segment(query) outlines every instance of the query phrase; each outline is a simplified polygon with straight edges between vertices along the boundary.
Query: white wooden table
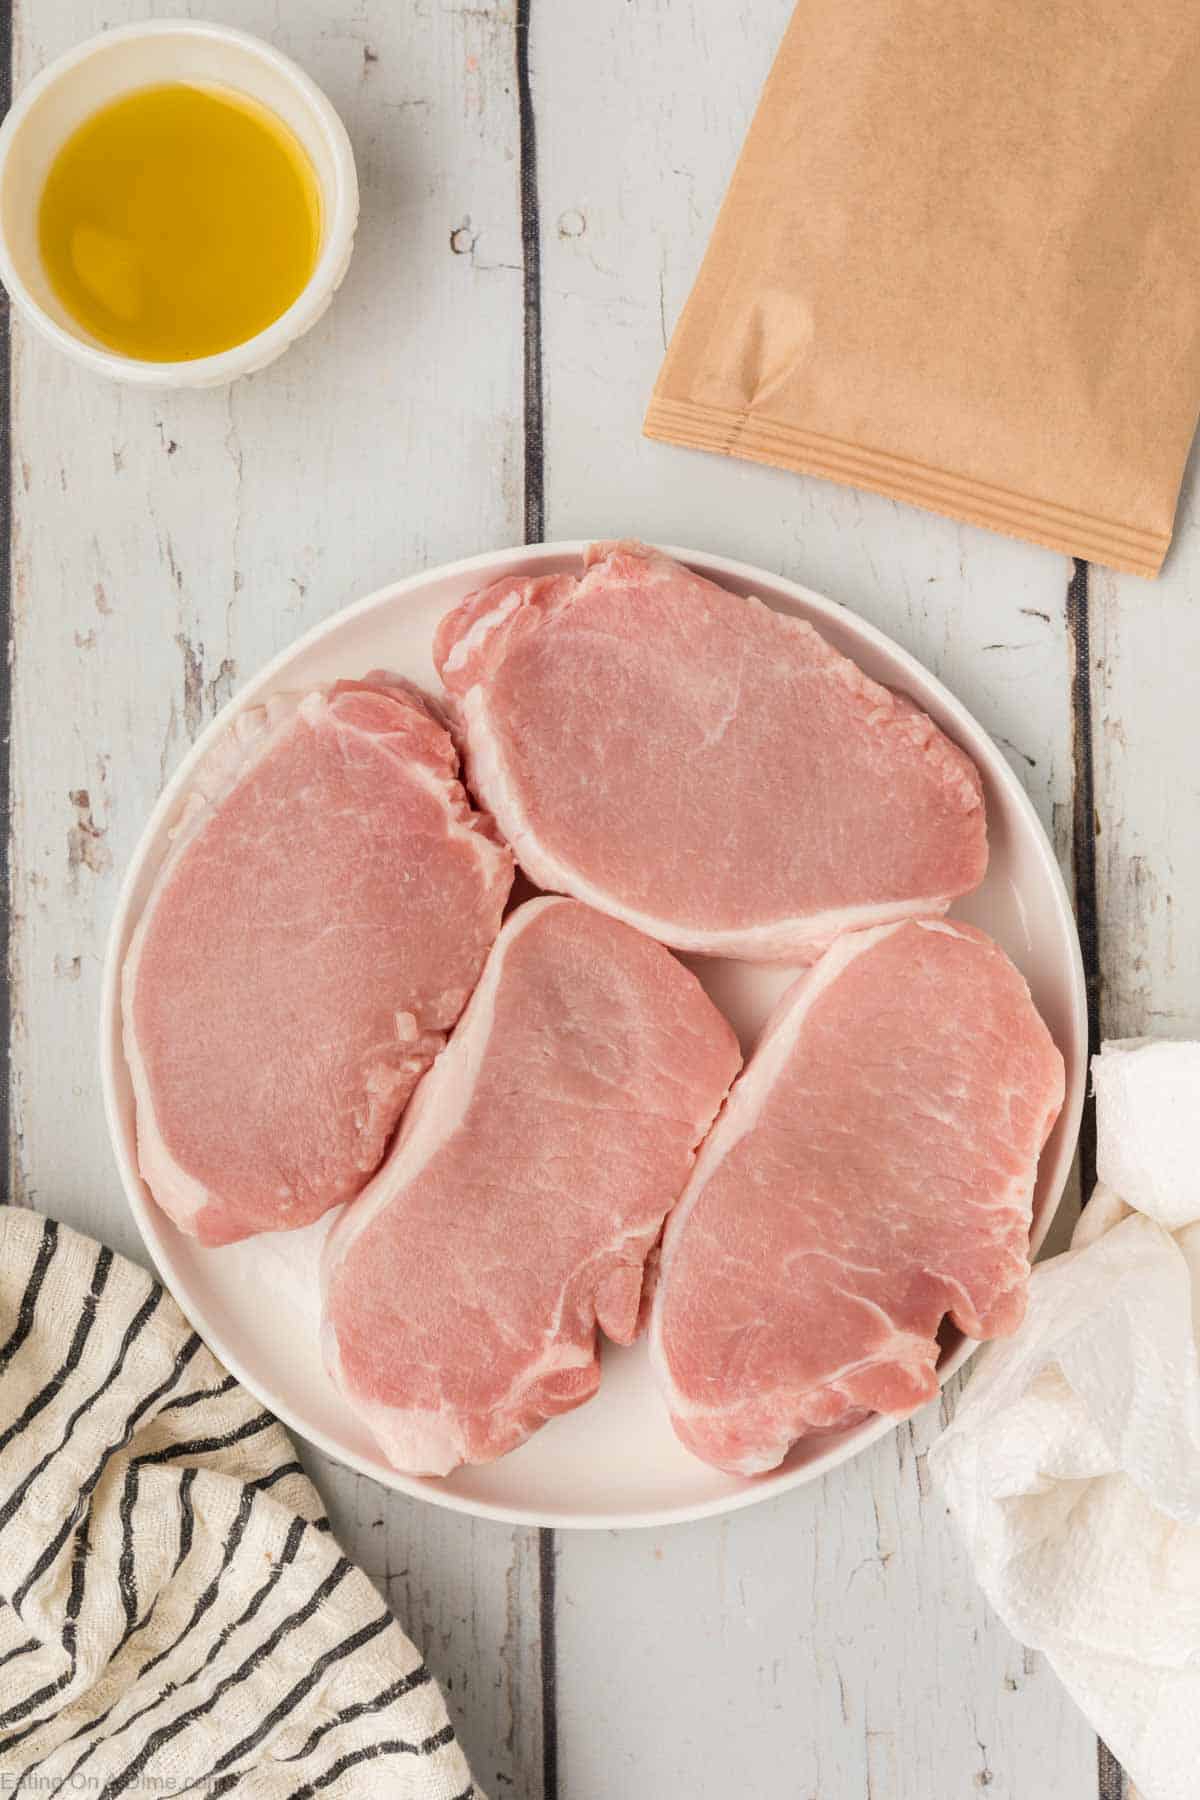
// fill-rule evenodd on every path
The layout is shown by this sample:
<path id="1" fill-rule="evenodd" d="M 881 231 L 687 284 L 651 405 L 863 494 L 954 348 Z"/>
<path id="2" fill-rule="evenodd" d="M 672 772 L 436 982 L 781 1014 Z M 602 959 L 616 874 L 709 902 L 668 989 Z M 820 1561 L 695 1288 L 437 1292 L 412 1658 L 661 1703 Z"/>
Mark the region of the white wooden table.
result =
<path id="1" fill-rule="evenodd" d="M 1095 992 L 1095 1026 L 1109 1036 L 1200 1027 L 1200 934 L 1188 927 L 1200 872 L 1200 775 L 1183 675 L 1200 663 L 1200 526 L 1190 505 L 1159 583 L 1070 568 L 1064 558 L 819 482 L 649 444 L 638 433 L 642 411 L 788 12 L 791 0 L 518 0 L 350 0 L 200 0 L 200 8 L 261 34 L 299 59 L 329 91 L 353 137 L 364 195 L 358 246 L 345 288 L 321 327 L 269 371 L 224 391 L 157 399 L 89 379 L 14 325 L 11 350 L 11 1183 L 13 1194 L 143 1257 L 105 1140 L 95 1050 L 100 963 L 119 877 L 158 789 L 197 732 L 245 678 L 302 630 L 373 587 L 425 565 L 525 538 L 628 535 L 701 546 L 780 569 L 863 613 L 940 673 L 1008 750 L 1074 883 Z M 440 1676 L 481 1784 L 501 1800 L 1109 1800 L 1122 1780 L 1038 1656 L 1024 1653 L 988 1614 L 925 1469 L 940 1418 L 935 1407 L 822 1483 L 730 1518 L 655 1534 L 542 1534 L 445 1515 L 311 1458 L 345 1541 L 379 1583 Z M 105 23 L 189 9 L 170 0 L 15 0 L 14 84 Z"/>

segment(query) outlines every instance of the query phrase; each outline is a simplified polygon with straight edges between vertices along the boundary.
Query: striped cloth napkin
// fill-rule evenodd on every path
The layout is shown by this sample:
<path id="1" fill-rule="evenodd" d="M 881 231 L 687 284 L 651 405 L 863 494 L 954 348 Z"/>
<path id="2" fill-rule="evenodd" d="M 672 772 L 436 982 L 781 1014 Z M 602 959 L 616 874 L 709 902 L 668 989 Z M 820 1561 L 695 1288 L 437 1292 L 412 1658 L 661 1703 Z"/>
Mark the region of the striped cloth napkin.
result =
<path id="1" fill-rule="evenodd" d="M 435 1683 L 368 1579 L 342 1555 L 284 1430 L 215 1361 L 158 1283 L 111 1251 L 27 1210 L 0 1206 L 0 1791 L 6 1794 L 193 1795 L 284 1799 L 480 1800 Z"/>

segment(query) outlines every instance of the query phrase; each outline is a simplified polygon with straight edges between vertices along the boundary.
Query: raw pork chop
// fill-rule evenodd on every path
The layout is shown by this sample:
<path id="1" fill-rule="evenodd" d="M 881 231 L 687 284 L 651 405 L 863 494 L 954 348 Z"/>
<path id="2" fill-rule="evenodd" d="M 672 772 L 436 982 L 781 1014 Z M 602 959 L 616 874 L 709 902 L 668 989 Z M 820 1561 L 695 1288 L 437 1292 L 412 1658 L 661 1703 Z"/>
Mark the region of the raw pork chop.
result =
<path id="1" fill-rule="evenodd" d="M 1018 972 L 990 939 L 960 923 L 921 919 L 845 936 L 786 994 L 712 1133 L 666 1231 L 651 1330 L 653 1360 L 681 1441 L 704 1460 L 741 1475 L 770 1469 L 807 1433 L 849 1424 L 871 1411 L 905 1416 L 936 1393 L 937 1332 L 944 1313 L 975 1339 L 1008 1334 L 1019 1325 L 1025 1305 L 1031 1206 L 1038 1156 L 1063 1100 L 1064 1066 Z"/>
<path id="2" fill-rule="evenodd" d="M 201 769 L 130 945 L 123 981 L 125 1047 L 136 1098 L 140 1167 L 156 1201 L 181 1229 L 214 1246 L 266 1230 L 302 1226 L 357 1192 L 378 1164 L 410 1092 L 464 1006 L 497 932 L 512 878 L 512 859 L 468 805 L 450 736 L 416 691 L 377 676 L 300 696 L 281 696 L 240 716 Z"/>
<path id="3" fill-rule="evenodd" d="M 507 921 L 459 1027 L 415 1096 L 392 1152 L 373 1183 L 333 1226 L 324 1262 L 324 1339 L 327 1365 L 395 1467 L 443 1475 L 462 1462 L 486 1462 L 516 1447 L 546 1420 L 591 1398 L 599 1381 L 595 1326 L 627 1344 L 638 1330 L 644 1263 L 740 1061 L 736 1038 L 696 981 L 666 950 L 623 925 L 570 900 L 540 898 L 523 905 Z"/>
<path id="4" fill-rule="evenodd" d="M 833 648 L 807 623 L 726 591 L 650 549 L 622 545 L 592 547 L 583 577 L 508 578 L 469 598 L 440 623 L 434 657 L 465 734 L 467 777 L 536 884 L 586 901 L 676 948 L 755 961 L 807 961 L 840 932 L 915 914 L 937 913 L 983 878 L 987 851 L 981 783 L 974 765 L 910 701 L 883 688 Z"/>

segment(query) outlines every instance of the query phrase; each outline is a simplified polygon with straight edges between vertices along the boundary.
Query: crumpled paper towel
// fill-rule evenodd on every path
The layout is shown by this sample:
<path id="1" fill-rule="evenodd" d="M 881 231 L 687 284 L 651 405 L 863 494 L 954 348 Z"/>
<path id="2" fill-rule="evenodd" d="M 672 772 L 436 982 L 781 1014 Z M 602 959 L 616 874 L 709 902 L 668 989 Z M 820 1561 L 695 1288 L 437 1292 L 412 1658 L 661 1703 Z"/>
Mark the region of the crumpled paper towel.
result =
<path id="1" fill-rule="evenodd" d="M 1147 1800 L 1196 1800 L 1200 1792 L 1200 1314 L 1200 1044 L 1138 1041 L 1107 1044 L 1093 1066 L 1097 1108 L 1097 1160 L 1102 1179 L 1067 1252 L 1033 1271 L 1027 1320 L 1014 1338 L 983 1351 L 953 1422 L 930 1459 L 989 1599 L 1011 1632 L 1042 1652 Z"/>
<path id="2" fill-rule="evenodd" d="M 1142 1040 L 1110 1041 L 1093 1064 L 1092 1075 L 1097 1104 L 1097 1178 L 1131 1207 L 1173 1230 L 1200 1219 L 1200 1043 Z"/>

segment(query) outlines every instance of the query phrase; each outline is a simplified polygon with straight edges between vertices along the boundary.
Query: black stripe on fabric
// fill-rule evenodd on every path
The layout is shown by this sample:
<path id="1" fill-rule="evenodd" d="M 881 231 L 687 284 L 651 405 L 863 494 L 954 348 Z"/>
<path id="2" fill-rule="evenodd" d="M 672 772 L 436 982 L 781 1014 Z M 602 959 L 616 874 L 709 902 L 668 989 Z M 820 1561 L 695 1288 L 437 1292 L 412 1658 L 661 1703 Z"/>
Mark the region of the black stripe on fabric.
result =
<path id="1" fill-rule="evenodd" d="M 32 1327 L 36 1303 L 47 1270 L 57 1249 L 59 1228 L 56 1221 L 48 1219 L 44 1223 L 42 1237 L 32 1271 L 22 1296 L 15 1325 L 0 1352 L 0 1373 L 4 1370 L 27 1338 Z M 3 547 L 4 560 L 7 561 L 7 540 Z M 3 487 L 7 495 L 7 481 Z M 6 824 L 6 818 L 0 824 Z"/>
<path id="2" fill-rule="evenodd" d="M 72 1515 L 66 1520 L 55 1537 L 47 1546 L 12 1598 L 13 1607 L 18 1609 L 34 1584 L 55 1560 L 80 1514 L 86 1507 L 110 1460 L 127 1446 L 140 1419 L 177 1381 L 200 1345 L 200 1339 L 193 1334 L 178 1353 L 172 1370 L 156 1388 L 143 1398 L 127 1417 L 121 1437 L 105 1451 L 82 1487 Z M 161 1299 L 161 1288 L 152 1297 Z"/>
<path id="3" fill-rule="evenodd" d="M 236 1634 L 255 1617 L 281 1578 L 284 1571 L 294 1561 L 304 1534 L 305 1521 L 298 1517 L 292 1520 L 283 1549 L 278 1559 L 274 1561 L 266 1578 L 254 1593 L 240 1615 L 220 1632 L 202 1662 L 193 1673 L 178 1684 L 175 1691 L 187 1685 L 209 1667 L 215 1657 Z"/>
<path id="4" fill-rule="evenodd" d="M 16 1725 L 45 1701 L 63 1692 L 74 1680 L 77 1668 L 76 1629 L 85 1591 L 87 1558 L 89 1554 L 88 1523 L 86 1518 L 77 1529 L 73 1555 L 69 1590 L 61 1636 L 63 1650 L 68 1659 L 67 1667 L 56 1678 L 13 1705 L 0 1715 L 0 1728 Z M 18 1743 L 48 1723 L 50 1719 L 41 1719 L 19 1734 L 3 1741 L 5 1745 Z"/>
<path id="5" fill-rule="evenodd" d="M 191 1499 L 191 1491 L 197 1472 L 193 1466 L 183 1470 L 178 1493 L 180 1512 L 179 1538 L 177 1554 L 172 1570 L 172 1575 L 176 1574 L 190 1552 L 194 1536 L 194 1511 Z"/>
<path id="6" fill-rule="evenodd" d="M 290 1525 L 283 1549 L 278 1559 L 274 1562 L 266 1579 L 252 1596 L 244 1610 L 222 1636 L 222 1643 L 231 1637 L 254 1618 L 280 1579 L 285 1569 L 295 1560 L 306 1528 L 305 1521 L 297 1516 Z M 215 1652 L 211 1649 L 204 1666 L 208 1664 Z"/>
<path id="7" fill-rule="evenodd" d="M 119 1506 L 119 1516 L 122 1532 L 122 1545 L 118 1568 L 118 1586 L 126 1621 L 126 1629 L 122 1645 L 137 1625 L 138 1605 L 133 1536 L 134 1512 L 138 1497 L 140 1473 L 137 1463 L 132 1462 L 127 1469 L 122 1496 Z"/>
<path id="8" fill-rule="evenodd" d="M 274 1653 L 284 1638 L 307 1622 L 350 1571 L 351 1566 L 346 1558 L 341 1557 L 304 1606 L 288 1616 L 242 1663 L 219 1683 L 205 1700 L 157 1729 L 146 1741 L 141 1750 L 103 1789 L 105 1800 L 112 1800 L 129 1789 L 159 1750 L 196 1720 L 209 1714 L 229 1690 L 237 1686 Z"/>
<path id="9" fill-rule="evenodd" d="M 136 1616 L 137 1603 L 136 1584 L 133 1580 L 132 1506 L 136 1496 L 140 1464 L 133 1464 L 127 1474 L 125 1496 L 122 1503 L 123 1543 L 120 1573 L 120 1588 L 126 1615 L 126 1627 L 108 1659 L 110 1663 L 134 1636 L 150 1623 L 163 1590 L 157 1592 L 141 1619 Z M 176 1573 L 190 1551 L 194 1534 L 194 1510 L 191 1499 L 191 1490 L 198 1472 L 193 1466 L 183 1469 L 179 1486 L 180 1520 L 179 1545 L 171 1576 Z M 249 1516 L 250 1493 L 271 1486 L 283 1475 L 300 1469 L 300 1463 L 293 1461 L 252 1483 L 244 1490 L 242 1506 Z M 245 1528 L 240 1510 L 227 1543 L 224 1570 Z M 188 1626 L 168 1648 L 139 1671 L 139 1676 L 172 1651 L 197 1622 L 198 1614 L 194 1611 Z M 91 1719 L 63 1742 L 68 1743 L 87 1730 L 104 1723 L 115 1709 L 115 1703 L 98 1719 Z M 93 1743 L 71 1771 L 72 1776 L 95 1747 Z M 214 1581 L 209 1596 L 210 1603 L 216 1598 L 217 1585 Z M 251 1607 L 237 1623 L 241 1624 L 257 1607 Z M 271 1586 L 270 1578 L 262 1592 Z"/>
<path id="10" fill-rule="evenodd" d="M 71 1413 L 57 1442 L 27 1474 L 0 1510 L 0 1531 L 5 1528 L 20 1508 L 29 1489 L 68 1443 L 79 1421 L 111 1387 L 121 1373 L 128 1350 L 161 1301 L 162 1289 L 156 1285 L 150 1291 L 127 1328 L 116 1356 L 102 1382 Z M 71 1518 L 65 1530 L 70 1530 L 76 1520 Z M 13 1605 L 18 1604 L 14 1595 Z"/>
<path id="11" fill-rule="evenodd" d="M 71 1792 L 70 1784 L 90 1757 L 102 1744 L 106 1745 L 144 1718 L 166 1699 L 176 1694 L 199 1677 L 231 1638 L 254 1617 L 280 1578 L 284 1570 L 294 1559 L 303 1536 L 305 1522 L 299 1518 L 293 1521 L 279 1558 L 238 1619 L 219 1633 L 202 1662 L 181 1681 L 168 1683 L 148 1703 L 126 1719 L 110 1734 L 99 1733 L 86 1747 L 63 1779 L 61 1786 Z M 198 1621 L 195 1610 L 192 1619 L 169 1647 L 145 1664 L 138 1674 L 138 1680 L 182 1643 Z M 102 1727 L 116 1708 L 118 1700 L 98 1718 L 88 1720 L 57 1748 L 62 1748 L 88 1731 Z M 232 1550 L 227 1546 L 221 1572 L 227 1571 L 232 1558 Z M 47 1759 L 41 1758 L 22 1773 L 22 1781 Z M 211 1592 L 214 1599 L 217 1585 L 214 1581 Z"/>
<path id="12" fill-rule="evenodd" d="M 1103 1739 L 1097 1738 L 1097 1771 L 1099 1790 L 1099 1800 L 1127 1800 L 1128 1786 L 1124 1770 Z"/>
<path id="13" fill-rule="evenodd" d="M 247 1484 L 252 1489 L 259 1492 L 267 1490 L 286 1477 L 304 1474 L 302 1466 L 297 1459 L 292 1459 L 265 1475 Z"/>
<path id="14" fill-rule="evenodd" d="M 236 1376 L 228 1375 L 219 1385 L 196 1390 L 169 1403 L 161 1409 L 163 1413 L 185 1410 L 205 1401 L 219 1397 L 229 1392 L 238 1385 Z"/>
<path id="15" fill-rule="evenodd" d="M 259 1746 L 266 1737 L 293 1712 L 335 1663 L 343 1662 L 393 1623 L 391 1612 L 385 1612 L 370 1620 L 319 1657 L 305 1676 L 292 1687 L 253 1730 L 214 1764 L 210 1773 L 223 1776 L 230 1763 L 237 1762 Z"/>
<path id="16" fill-rule="evenodd" d="M 388 1755 L 426 1755 L 452 1741 L 454 1733 L 449 1725 L 419 1746 L 400 1739 L 383 1740 L 344 1754 L 321 1775 L 292 1792 L 287 1800 L 307 1800 L 335 1782 L 350 1769 Z M 458 1800 L 471 1800 L 474 1790 L 471 1785 Z"/>
<path id="17" fill-rule="evenodd" d="M 133 1578 L 132 1531 L 127 1529 L 123 1534 L 123 1548 L 119 1573 L 121 1590 L 126 1614 L 126 1628 L 108 1658 L 109 1664 L 134 1636 L 149 1624 L 164 1590 L 159 1588 L 143 1616 L 136 1619 L 136 1584 Z M 183 1472 L 179 1487 L 180 1517 L 179 1545 L 171 1573 L 172 1579 L 190 1550 L 194 1532 L 194 1513 L 190 1496 L 196 1470 L 188 1469 Z M 97 1721 L 89 1720 L 64 1742 L 70 1742 Z M 132 1476 L 136 1496 L 137 1472 L 132 1466 L 127 1473 L 126 1494 Z M 113 1709 L 109 1707 L 99 1723 L 108 1717 Z"/>
<path id="18" fill-rule="evenodd" d="M 297 1459 L 291 1459 L 268 1474 L 257 1478 L 248 1484 L 255 1491 L 266 1491 L 283 1479 L 295 1476 L 302 1477 L 307 1484 L 308 1478 L 302 1464 Z M 305 1522 L 313 1531 L 323 1534 L 329 1534 L 332 1530 L 331 1522 L 324 1514 L 312 1519 L 305 1518 Z"/>
<path id="19" fill-rule="evenodd" d="M 40 1647 L 40 1640 L 32 1636 L 23 1643 L 17 1646 L 0 1656 L 0 1668 Z"/>
<path id="20" fill-rule="evenodd" d="M 145 1453 L 136 1459 L 140 1467 L 169 1463 L 184 1457 L 197 1456 L 223 1450 L 258 1434 L 277 1423 L 272 1414 L 264 1412 L 226 1433 L 169 1445 L 157 1451 Z"/>
<path id="21" fill-rule="evenodd" d="M 301 1761 L 307 1758 L 328 1733 L 369 1713 L 376 1712 L 430 1682 L 432 1677 L 427 1667 L 422 1663 L 408 1675 L 400 1678 L 371 1699 L 355 1703 L 342 1708 L 339 1713 L 315 1728 L 300 1749 L 280 1761 Z"/>
<path id="22" fill-rule="evenodd" d="M 218 1573 L 197 1598 L 188 1622 L 172 1642 L 142 1665 L 136 1677 L 139 1681 L 177 1648 L 196 1626 L 218 1597 L 221 1581 L 228 1569 L 245 1533 L 250 1517 L 254 1499 L 253 1491 L 244 1487 L 235 1517 L 227 1537 Z"/>
<path id="23" fill-rule="evenodd" d="M 16 1725 L 43 1702 L 60 1694 L 73 1678 L 73 1669 L 69 1668 L 57 1677 L 10 1707 L 0 1718 L 0 1726 Z M 13 1748 L 51 1722 L 55 1715 L 51 1713 L 27 1726 L 22 1731 L 13 1733 L 0 1739 L 0 1752 Z"/>
<path id="24" fill-rule="evenodd" d="M 6 1449 L 58 1395 L 69 1376 L 77 1368 L 96 1319 L 99 1301 L 103 1293 L 113 1260 L 112 1252 L 103 1246 L 97 1257 L 89 1292 L 85 1297 L 67 1354 L 53 1376 L 30 1400 L 22 1412 L 0 1436 L 0 1451 Z"/>
<path id="25" fill-rule="evenodd" d="M 300 1463 L 292 1461 L 244 1486 L 238 1511 L 227 1538 L 219 1573 L 198 1598 L 189 1622 L 173 1642 L 144 1665 L 137 1674 L 139 1680 L 174 1650 L 193 1629 L 218 1596 L 220 1583 L 245 1532 L 255 1494 L 268 1489 L 284 1476 L 301 1471 Z M 185 1506 L 181 1523 L 181 1545 L 173 1573 L 177 1570 L 191 1545 L 193 1524 L 190 1490 L 198 1472 L 194 1467 L 184 1470 L 180 1491 Z M 284 1565 L 292 1560 L 296 1549 L 288 1550 L 294 1531 L 303 1529 L 305 1522 L 301 1517 L 295 1521 L 289 1532 L 283 1559 Z M 269 1577 L 261 1592 L 268 1592 L 273 1578 Z M 252 1614 L 248 1612 L 239 1623 Z"/>
<path id="26" fill-rule="evenodd" d="M 77 1528 L 72 1563 L 71 1576 L 62 1635 L 62 1641 L 71 1661 L 73 1672 L 76 1658 L 76 1625 L 81 1612 L 86 1588 L 87 1564 L 91 1549 L 90 1538 L 90 1519 L 85 1518 Z"/>

